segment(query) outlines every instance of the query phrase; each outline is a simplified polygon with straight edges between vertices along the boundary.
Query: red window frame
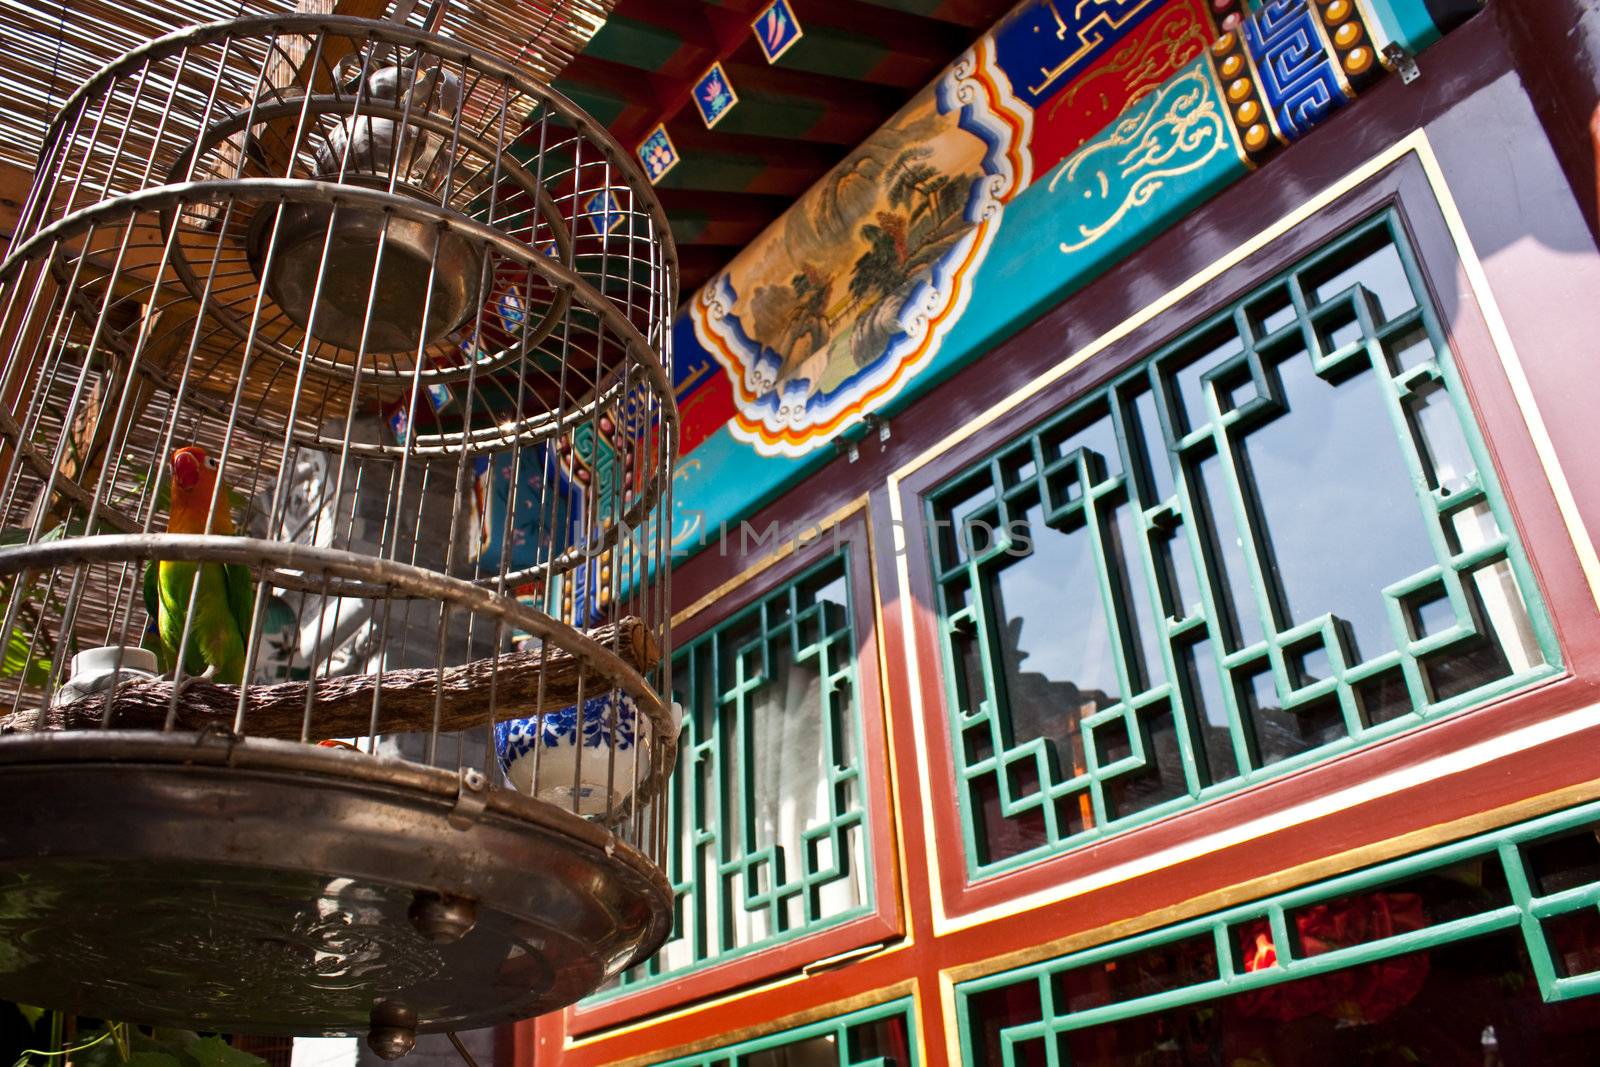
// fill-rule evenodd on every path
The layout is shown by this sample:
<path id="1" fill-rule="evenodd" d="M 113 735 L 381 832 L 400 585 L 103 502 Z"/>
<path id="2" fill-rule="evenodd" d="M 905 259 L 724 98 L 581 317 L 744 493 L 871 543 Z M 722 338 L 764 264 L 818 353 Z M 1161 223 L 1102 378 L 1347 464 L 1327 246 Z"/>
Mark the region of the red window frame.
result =
<path id="1" fill-rule="evenodd" d="M 739 988 L 803 971 L 809 965 L 900 938 L 904 929 L 889 770 L 873 554 L 864 500 L 825 529 L 805 531 L 804 544 L 795 539 L 781 544 L 764 558 L 750 560 L 742 550 L 748 539 L 738 530 L 703 550 L 702 556 L 683 567 L 684 577 L 674 577 L 674 597 L 683 618 L 674 617 L 673 640 L 677 648 L 839 551 L 847 557 L 853 628 L 856 636 L 857 696 L 862 729 L 862 777 L 868 824 L 874 910 L 869 914 L 735 958 L 678 973 L 666 981 L 593 1003 L 573 1005 L 564 1011 L 565 1032 L 575 1037 L 634 1021 Z M 695 576 L 711 573 L 726 575 L 729 550 L 735 551 L 738 572 L 695 600 Z"/>
<path id="2" fill-rule="evenodd" d="M 1216 831 L 1284 812 L 1375 776 L 1409 767 L 1591 702 L 1600 670 L 1600 617 L 1550 482 L 1482 307 L 1468 281 L 1443 207 L 1418 155 L 1411 153 L 1231 267 L 1209 283 L 892 485 L 901 518 L 906 565 L 913 616 L 908 684 L 918 686 L 933 808 L 929 822 L 944 918 L 952 921 L 1052 890 Z M 1454 353 L 1455 362 L 1557 635 L 1564 674 L 1364 748 L 1020 868 L 968 882 L 931 567 L 922 518 L 926 495 L 942 482 L 1089 389 L 1131 366 L 1272 275 L 1288 269 L 1348 228 L 1392 205 L 1401 220 Z M 1043 375 L 1089 337 L 1117 323 L 1083 323 L 1086 298 L 1071 299 L 985 357 L 1034 366 Z M 1446 794 L 1465 815 L 1536 795 L 1541 778 L 1555 788 L 1572 780 L 1574 768 L 1567 760 L 1557 767 L 1529 767 L 1531 778 L 1507 780 L 1505 768 L 1481 775 L 1479 786 Z M 1287 867 L 1292 857 L 1281 852 L 1258 857 L 1262 875 Z M 1336 843 L 1320 836 L 1302 847 L 1306 860 L 1328 854 Z M 1434 822 L 1432 809 L 1410 809 L 1410 821 Z M 1369 838 L 1371 828 L 1351 826 L 1350 840 Z M 1233 869 L 1228 879 L 1241 881 L 1249 872 Z"/>

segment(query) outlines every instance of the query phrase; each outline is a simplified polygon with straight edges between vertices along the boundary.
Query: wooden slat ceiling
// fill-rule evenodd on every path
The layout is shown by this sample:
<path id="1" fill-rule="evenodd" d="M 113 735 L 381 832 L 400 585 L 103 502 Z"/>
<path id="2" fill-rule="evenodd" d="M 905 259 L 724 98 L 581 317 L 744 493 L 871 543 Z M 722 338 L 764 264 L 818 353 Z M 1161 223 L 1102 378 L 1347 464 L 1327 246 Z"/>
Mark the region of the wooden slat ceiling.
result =
<path id="1" fill-rule="evenodd" d="M 454 0 L 447 7 L 445 32 L 476 39 L 470 12 L 486 6 L 509 12 L 528 33 L 502 36 L 496 50 L 528 63 L 528 40 L 551 35 L 553 23 L 567 24 L 543 44 L 543 69 L 561 69 L 555 85 L 607 126 L 629 151 L 662 120 L 683 159 L 657 186 L 679 245 L 682 295 L 686 297 L 1012 7 L 1016 0 L 789 0 L 805 35 L 774 64 L 767 63 L 749 26 L 768 0 L 620 0 L 577 58 L 568 60 L 575 39 L 601 17 L 610 0 Z M 0 237 L 8 239 L 49 115 L 75 87 L 113 57 L 145 40 L 192 22 L 275 11 L 345 9 L 353 0 L 191 0 L 165 4 L 151 0 L 0 0 L 0 39 L 9 60 L 0 70 Z M 721 61 L 740 101 L 713 129 L 706 130 L 690 98 L 693 85 L 714 61 Z"/>
<path id="2" fill-rule="evenodd" d="M 677 240 L 681 260 L 680 293 L 686 299 L 804 191 L 888 118 L 1013 6 L 1016 0 L 789 0 L 804 37 L 769 66 L 749 27 L 768 0 L 619 0 L 606 23 L 554 84 L 608 127 L 630 151 L 662 120 L 683 160 L 657 186 Z M 706 128 L 691 98 L 692 85 L 718 60 L 740 101 L 711 129 Z"/>
<path id="3" fill-rule="evenodd" d="M 394 7 L 390 0 L 0 0 L 0 133 L 0 162 L 31 169 L 52 116 L 65 99 L 104 65 L 146 41 L 190 25 L 244 16 L 297 11 L 334 12 L 365 17 L 379 17 Z M 441 32 L 528 68 L 531 74 L 554 76 L 590 39 L 605 17 L 611 0 L 449 0 L 442 13 Z M 420 24 L 431 4 L 423 0 L 412 4 L 411 23 Z"/>

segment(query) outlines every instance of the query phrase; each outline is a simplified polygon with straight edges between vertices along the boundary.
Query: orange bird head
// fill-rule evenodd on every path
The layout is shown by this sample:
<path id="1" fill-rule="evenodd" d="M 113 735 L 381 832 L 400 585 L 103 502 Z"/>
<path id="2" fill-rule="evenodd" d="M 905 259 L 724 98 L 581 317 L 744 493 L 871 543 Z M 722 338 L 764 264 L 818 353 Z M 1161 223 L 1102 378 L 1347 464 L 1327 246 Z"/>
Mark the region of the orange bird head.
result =
<path id="1" fill-rule="evenodd" d="M 226 488 L 218 494 L 219 473 L 216 461 L 200 446 L 191 445 L 176 450 L 171 457 L 172 490 L 168 529 L 172 533 L 195 533 L 232 534 L 234 530 Z M 207 530 L 206 517 L 211 510 L 214 496 L 216 500 L 215 512 Z"/>

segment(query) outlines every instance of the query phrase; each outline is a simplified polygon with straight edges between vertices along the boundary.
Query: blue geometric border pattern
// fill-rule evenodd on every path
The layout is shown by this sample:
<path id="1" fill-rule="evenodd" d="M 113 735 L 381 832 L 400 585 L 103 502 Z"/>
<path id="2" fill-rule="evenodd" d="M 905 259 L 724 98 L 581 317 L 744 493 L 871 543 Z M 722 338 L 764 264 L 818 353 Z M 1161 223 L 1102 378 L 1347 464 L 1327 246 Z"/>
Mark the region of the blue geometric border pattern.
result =
<path id="1" fill-rule="evenodd" d="M 1306 0 L 1268 0 L 1244 25 L 1244 37 L 1261 82 L 1261 89 L 1281 135 L 1287 140 L 1296 140 L 1352 98 L 1315 15 Z"/>

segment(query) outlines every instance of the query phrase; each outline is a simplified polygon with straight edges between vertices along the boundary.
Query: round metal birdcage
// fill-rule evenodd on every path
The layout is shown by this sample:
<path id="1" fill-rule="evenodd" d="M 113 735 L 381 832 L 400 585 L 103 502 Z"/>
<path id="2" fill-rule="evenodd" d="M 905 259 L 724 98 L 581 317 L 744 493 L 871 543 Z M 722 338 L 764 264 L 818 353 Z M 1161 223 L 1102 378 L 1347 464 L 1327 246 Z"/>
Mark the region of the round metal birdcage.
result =
<path id="1" fill-rule="evenodd" d="M 362 1034 L 387 1056 L 405 1052 L 415 1032 L 478 1027 L 567 1005 L 655 950 L 670 928 L 663 787 L 676 761 L 677 711 L 670 702 L 669 521 L 678 418 L 665 362 L 676 293 L 674 247 L 656 199 L 628 155 L 567 99 L 499 59 L 393 22 L 295 14 L 202 25 L 155 40 L 111 64 L 68 99 L 46 138 L 35 183 L 0 271 L 0 600 L 6 644 L 0 679 L 0 783 L 9 831 L 0 842 L 0 996 L 119 1020 L 261 1034 Z"/>

